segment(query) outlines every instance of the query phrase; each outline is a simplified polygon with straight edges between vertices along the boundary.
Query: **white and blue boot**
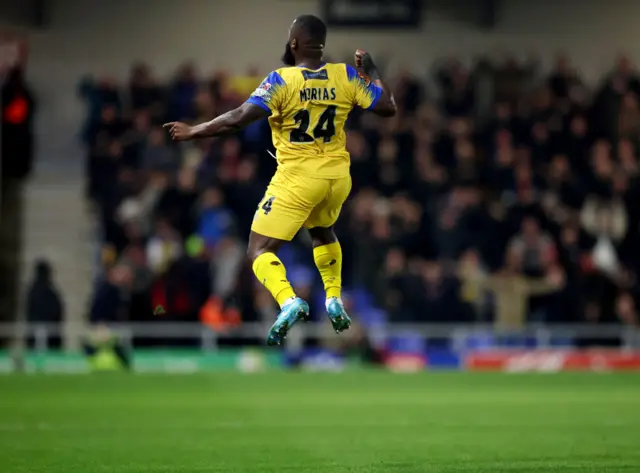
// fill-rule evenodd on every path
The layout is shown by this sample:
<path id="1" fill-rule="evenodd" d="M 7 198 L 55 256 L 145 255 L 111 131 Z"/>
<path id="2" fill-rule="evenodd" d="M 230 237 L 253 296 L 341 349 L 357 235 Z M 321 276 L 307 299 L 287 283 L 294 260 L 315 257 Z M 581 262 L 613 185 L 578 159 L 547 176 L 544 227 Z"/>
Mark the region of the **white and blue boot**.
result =
<path id="1" fill-rule="evenodd" d="M 267 345 L 281 345 L 290 329 L 294 325 L 299 321 L 308 321 L 310 318 L 308 304 L 302 299 L 295 297 L 284 303 L 278 316 L 275 322 L 270 329 L 268 334 L 267 341 Z"/>
<path id="2" fill-rule="evenodd" d="M 342 300 L 337 297 L 333 297 L 326 299 L 326 308 L 328 316 L 336 333 L 339 333 L 348 329 L 351 324 L 351 320 L 345 310 Z"/>

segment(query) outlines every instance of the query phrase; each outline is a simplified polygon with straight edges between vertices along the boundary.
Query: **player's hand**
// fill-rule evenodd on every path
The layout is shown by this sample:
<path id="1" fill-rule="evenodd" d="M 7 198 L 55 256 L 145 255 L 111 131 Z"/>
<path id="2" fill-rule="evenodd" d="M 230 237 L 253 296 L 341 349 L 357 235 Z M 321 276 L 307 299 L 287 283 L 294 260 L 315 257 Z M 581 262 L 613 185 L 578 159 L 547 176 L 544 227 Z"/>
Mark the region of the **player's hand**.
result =
<path id="1" fill-rule="evenodd" d="M 354 58 L 356 69 L 360 75 L 370 79 L 376 80 L 378 77 L 377 69 L 370 54 L 362 49 L 357 49 L 354 54 Z"/>
<path id="2" fill-rule="evenodd" d="M 163 128 L 168 129 L 170 135 L 173 141 L 184 141 L 192 139 L 194 135 L 192 127 L 182 122 L 170 122 L 163 125 Z"/>

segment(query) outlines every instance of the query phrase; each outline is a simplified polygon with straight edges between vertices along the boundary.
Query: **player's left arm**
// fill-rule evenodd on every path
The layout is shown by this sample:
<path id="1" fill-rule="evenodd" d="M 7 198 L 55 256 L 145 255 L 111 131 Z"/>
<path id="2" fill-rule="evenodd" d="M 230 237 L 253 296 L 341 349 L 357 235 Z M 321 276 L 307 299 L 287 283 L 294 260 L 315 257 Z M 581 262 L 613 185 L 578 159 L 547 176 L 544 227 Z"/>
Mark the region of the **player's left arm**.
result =
<path id="1" fill-rule="evenodd" d="M 235 133 L 252 123 L 266 117 L 270 114 L 263 108 L 250 102 L 246 102 L 237 108 L 217 117 L 210 121 L 193 126 L 180 122 L 174 122 L 166 123 L 163 127 L 168 129 L 172 139 L 176 141 L 185 141 L 194 139 L 221 136 Z"/>
<path id="2" fill-rule="evenodd" d="M 366 87 L 360 86 L 357 95 L 357 103 L 362 101 L 368 104 L 365 108 L 382 117 L 390 117 L 396 115 L 397 109 L 394 97 L 391 90 L 381 78 L 370 54 L 358 48 L 354 56 L 357 72 L 360 77 L 365 80 Z"/>

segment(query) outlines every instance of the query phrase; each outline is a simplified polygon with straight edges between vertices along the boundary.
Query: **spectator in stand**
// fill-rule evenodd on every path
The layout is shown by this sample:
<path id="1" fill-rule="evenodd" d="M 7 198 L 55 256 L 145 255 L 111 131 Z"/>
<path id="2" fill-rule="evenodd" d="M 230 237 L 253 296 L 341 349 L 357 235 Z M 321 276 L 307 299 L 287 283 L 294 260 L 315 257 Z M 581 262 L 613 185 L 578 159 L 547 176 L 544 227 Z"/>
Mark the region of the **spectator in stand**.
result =
<path id="1" fill-rule="evenodd" d="M 146 147 L 152 127 L 151 115 L 148 110 L 144 109 L 132 113 L 132 119 L 131 126 L 123 136 L 123 142 L 124 148 L 123 152 L 125 160 L 129 165 L 137 169 L 144 165 L 144 161 L 141 157 Z"/>
<path id="2" fill-rule="evenodd" d="M 157 173 L 150 174 L 147 184 L 140 190 L 131 190 L 128 193 L 126 188 L 120 191 L 115 198 L 115 202 L 119 204 L 111 216 L 110 224 L 121 229 L 128 224 L 133 224 L 139 226 L 146 236 L 151 232 L 154 227 L 156 215 L 155 211 L 159 200 L 169 186 L 169 177 L 166 173 Z"/>
<path id="3" fill-rule="evenodd" d="M 633 180 L 637 180 L 640 175 L 640 169 L 636 147 L 630 138 L 623 138 L 618 141 L 617 152 L 617 159 L 621 169 L 623 171 L 624 175 Z"/>
<path id="4" fill-rule="evenodd" d="M 90 77 L 86 77 L 81 80 L 79 87 L 79 95 L 85 101 L 87 109 L 87 117 L 83 132 L 85 143 L 91 145 L 94 135 L 93 131 L 103 116 L 105 108 L 112 107 L 115 109 L 115 115 L 119 115 L 122 111 L 122 104 L 121 93 L 118 89 L 116 81 L 112 78 L 108 77 L 103 77 L 97 80 Z"/>
<path id="5" fill-rule="evenodd" d="M 90 319 L 92 323 L 110 323 L 125 322 L 128 318 L 128 312 L 127 308 L 129 301 L 133 280 L 133 274 L 130 268 L 125 265 L 117 265 L 109 269 L 105 279 L 98 284 L 91 304 L 90 315 Z"/>
<path id="6" fill-rule="evenodd" d="M 142 168 L 151 172 L 156 171 L 174 174 L 177 170 L 179 166 L 179 159 L 174 148 L 168 146 L 166 140 L 166 134 L 162 128 L 155 127 L 150 130 L 146 144 L 142 152 Z"/>
<path id="7" fill-rule="evenodd" d="M 462 303 L 463 313 L 467 316 L 469 320 L 482 321 L 486 321 L 490 320 L 491 311 L 483 282 L 488 276 L 488 272 L 484 266 L 479 253 L 473 248 L 469 248 L 461 257 L 459 261 L 458 267 L 455 271 L 461 283 L 460 292 L 460 298 Z"/>
<path id="8" fill-rule="evenodd" d="M 146 249 L 147 261 L 152 271 L 157 274 L 163 274 L 181 257 L 183 252 L 182 243 L 179 233 L 175 230 L 167 220 L 160 219 L 155 222 L 155 230 L 149 238 Z"/>
<path id="9" fill-rule="evenodd" d="M 258 168 L 255 157 L 245 157 L 238 165 L 236 173 L 236 182 L 228 188 L 229 206 L 237 220 L 238 232 L 239 235 L 248 234 L 253 218 L 255 212 L 259 203 L 263 196 L 265 187 L 258 179 L 257 172 Z"/>
<path id="10" fill-rule="evenodd" d="M 453 117 L 468 117 L 474 112 L 475 104 L 475 93 L 467 70 L 457 60 L 453 60 L 444 68 L 439 71 L 437 78 L 443 94 L 442 106 L 447 115 Z"/>
<path id="11" fill-rule="evenodd" d="M 191 63 L 187 62 L 180 67 L 177 73 L 176 78 L 170 90 L 169 97 L 169 115 L 176 120 L 181 120 L 190 121 L 196 118 L 195 101 L 199 86 L 196 76 L 195 66 Z"/>
<path id="12" fill-rule="evenodd" d="M 618 125 L 617 136 L 626 137 L 632 137 L 637 136 L 640 132 L 640 109 L 637 96 L 632 92 L 628 92 L 623 96 L 618 115 Z"/>
<path id="13" fill-rule="evenodd" d="M 346 147 L 351 157 L 351 173 L 353 184 L 352 193 L 356 193 L 363 188 L 370 187 L 374 185 L 376 177 L 376 171 L 373 166 L 373 161 L 370 146 L 361 132 L 351 131 L 347 133 Z"/>
<path id="14" fill-rule="evenodd" d="M 524 273 L 533 276 L 540 276 L 546 273 L 548 269 L 556 262 L 556 253 L 555 246 L 551 237 L 546 233 L 540 230 L 539 224 L 535 218 L 531 217 L 526 217 L 522 222 L 520 233 L 513 237 L 508 246 L 507 252 L 515 254 L 521 262 L 521 268 Z"/>
<path id="15" fill-rule="evenodd" d="M 409 116 L 413 115 L 422 99 L 423 91 L 423 86 L 415 76 L 409 71 L 403 68 L 398 75 L 394 95 L 401 111 L 405 114 Z"/>
<path id="16" fill-rule="evenodd" d="M 203 193 L 201 204 L 198 227 L 198 234 L 204 240 L 206 247 L 214 249 L 219 242 L 225 237 L 230 235 L 234 227 L 234 220 L 231 213 L 224 203 L 224 195 L 221 189 L 217 187 L 211 187 Z"/>
<path id="17" fill-rule="evenodd" d="M 624 292 L 617 297 L 615 308 L 615 314 L 619 321 L 626 325 L 633 327 L 638 327 L 640 323 L 640 317 L 639 317 L 635 301 L 631 294 Z"/>
<path id="18" fill-rule="evenodd" d="M 166 188 L 159 198 L 156 205 L 156 215 L 167 220 L 178 232 L 183 240 L 195 232 L 197 216 L 196 211 L 198 196 L 196 185 L 196 173 L 194 169 L 187 167 L 183 167 L 179 172 L 176 184 Z"/>
<path id="19" fill-rule="evenodd" d="M 615 95 L 619 98 L 629 92 L 633 93 L 638 97 L 640 94 L 640 79 L 629 57 L 620 54 L 617 59 L 614 68 L 608 77 L 605 79 L 604 88 Z"/>
<path id="20" fill-rule="evenodd" d="M 406 303 L 408 299 L 409 276 L 407 272 L 407 265 L 406 256 L 400 248 L 394 247 L 387 252 L 382 273 L 379 275 L 379 279 L 376 286 L 375 293 L 379 306 L 385 309 L 388 313 L 391 321 L 398 322 L 403 322 L 411 320 L 407 315 Z"/>
<path id="21" fill-rule="evenodd" d="M 129 95 L 132 111 L 137 112 L 143 110 L 148 111 L 156 119 L 162 119 L 165 113 L 164 100 L 164 93 L 161 87 L 155 81 L 149 68 L 146 64 L 140 62 L 134 65 L 131 70 L 129 85 Z"/>
<path id="22" fill-rule="evenodd" d="M 535 58 L 531 57 L 524 63 L 520 63 L 514 56 L 508 55 L 501 63 L 494 67 L 494 79 L 495 83 L 494 88 L 495 92 L 495 96 L 498 101 L 503 101 L 515 106 L 528 86 L 536 75 L 539 67 L 539 63 Z"/>
<path id="23" fill-rule="evenodd" d="M 573 91 L 576 87 L 581 85 L 582 81 L 577 72 L 572 68 L 569 57 L 564 54 L 559 54 L 556 58 L 554 68 L 548 80 L 548 84 L 549 88 L 560 105 L 564 107 L 570 105 L 569 101 Z"/>
<path id="24" fill-rule="evenodd" d="M 27 293 L 27 318 L 30 323 L 58 324 L 62 322 L 64 317 L 64 302 L 53 280 L 53 271 L 49 262 L 44 260 L 36 262 L 34 274 L 34 279 Z M 51 337 L 49 341 L 54 340 Z"/>
<path id="25" fill-rule="evenodd" d="M 386 197 L 390 197 L 401 190 L 407 187 L 407 180 L 408 176 L 404 175 L 402 167 L 399 164 L 399 148 L 396 140 L 391 137 L 384 137 L 380 142 L 378 146 L 378 166 L 377 173 L 378 179 L 376 185 L 377 189 Z"/>
<path id="26" fill-rule="evenodd" d="M 194 322 L 198 320 L 200 310 L 206 302 L 210 294 L 210 269 L 207 259 L 207 254 L 202 241 L 196 237 L 187 238 L 186 248 L 180 249 L 180 254 L 170 260 L 167 267 L 156 280 L 152 288 L 152 299 L 155 306 L 159 305 L 165 309 L 164 318 L 176 321 Z"/>
<path id="27" fill-rule="evenodd" d="M 414 309 L 414 313 L 422 315 L 428 322 L 453 323 L 462 321 L 462 313 L 459 296 L 459 284 L 457 279 L 453 276 L 446 273 L 445 269 L 441 263 L 436 261 L 422 262 L 421 275 L 421 283 L 418 290 L 422 294 L 414 300 L 417 305 Z"/>
<path id="28" fill-rule="evenodd" d="M 522 253 L 516 250 L 509 250 L 507 254 L 505 265 L 502 270 L 494 274 L 486 276 L 479 271 L 478 267 L 468 266 L 461 268 L 460 277 L 468 284 L 476 285 L 484 290 L 490 291 L 495 297 L 495 323 L 499 328 L 516 329 L 522 327 L 527 321 L 529 297 L 535 295 L 542 295 L 559 291 L 564 285 L 564 276 L 559 268 L 553 268 L 546 278 L 531 278 L 522 274 Z"/>

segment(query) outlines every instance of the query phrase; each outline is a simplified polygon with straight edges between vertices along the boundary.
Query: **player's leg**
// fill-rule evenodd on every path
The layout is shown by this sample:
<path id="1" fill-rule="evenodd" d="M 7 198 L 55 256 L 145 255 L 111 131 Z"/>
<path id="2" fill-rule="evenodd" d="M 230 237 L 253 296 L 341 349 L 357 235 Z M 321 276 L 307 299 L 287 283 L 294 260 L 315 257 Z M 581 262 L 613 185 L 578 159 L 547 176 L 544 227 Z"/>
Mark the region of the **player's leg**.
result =
<path id="1" fill-rule="evenodd" d="M 336 332 L 340 332 L 349 328 L 351 321 L 345 310 L 341 299 L 342 279 L 342 252 L 340 244 L 334 232 L 333 227 L 340 213 L 342 206 L 349 194 L 351 187 L 351 178 L 347 178 L 333 180 L 330 187 L 330 191 L 323 202 L 314 209 L 304 226 L 309 229 L 313 244 L 314 260 L 319 271 L 325 288 L 327 313 Z"/>
<path id="2" fill-rule="evenodd" d="M 309 317 L 309 308 L 307 303 L 301 299 L 296 297 L 294 290 L 287 278 L 286 269 L 282 261 L 278 258 L 277 253 L 281 246 L 288 241 L 265 236 L 252 231 L 250 235 L 247 255 L 252 264 L 252 268 L 256 277 L 272 295 L 280 306 L 281 312 L 268 333 L 267 344 L 274 345 L 281 344 L 289 330 L 294 324 L 301 320 L 306 321 Z"/>
<path id="3" fill-rule="evenodd" d="M 301 299 L 297 298 L 286 276 L 286 269 L 276 253 L 283 243 L 290 241 L 308 218 L 323 192 L 314 182 L 302 182 L 304 179 L 291 177 L 279 171 L 271 181 L 264 198 L 257 209 L 252 225 L 248 253 L 254 273 L 259 281 L 267 288 L 280 305 L 281 311 L 276 321 L 269 331 L 268 344 L 280 344 L 291 327 L 298 321 L 307 319 L 309 315 L 309 308 L 307 303 Z"/>
<path id="4" fill-rule="evenodd" d="M 341 297 L 342 283 L 342 252 L 340 244 L 332 227 L 316 227 L 309 229 L 311 235 L 313 247 L 314 260 L 322 279 L 326 296 L 325 306 L 334 329 L 337 333 L 341 332 L 349 328 L 351 321 L 345 310 Z"/>
<path id="5" fill-rule="evenodd" d="M 268 237 L 252 231 L 251 230 L 247 252 L 247 256 L 252 265 L 252 268 L 256 277 L 272 295 L 281 307 L 291 299 L 295 298 L 295 293 L 286 276 L 286 269 L 281 261 L 277 256 L 277 252 L 286 241 L 280 239 Z"/>

